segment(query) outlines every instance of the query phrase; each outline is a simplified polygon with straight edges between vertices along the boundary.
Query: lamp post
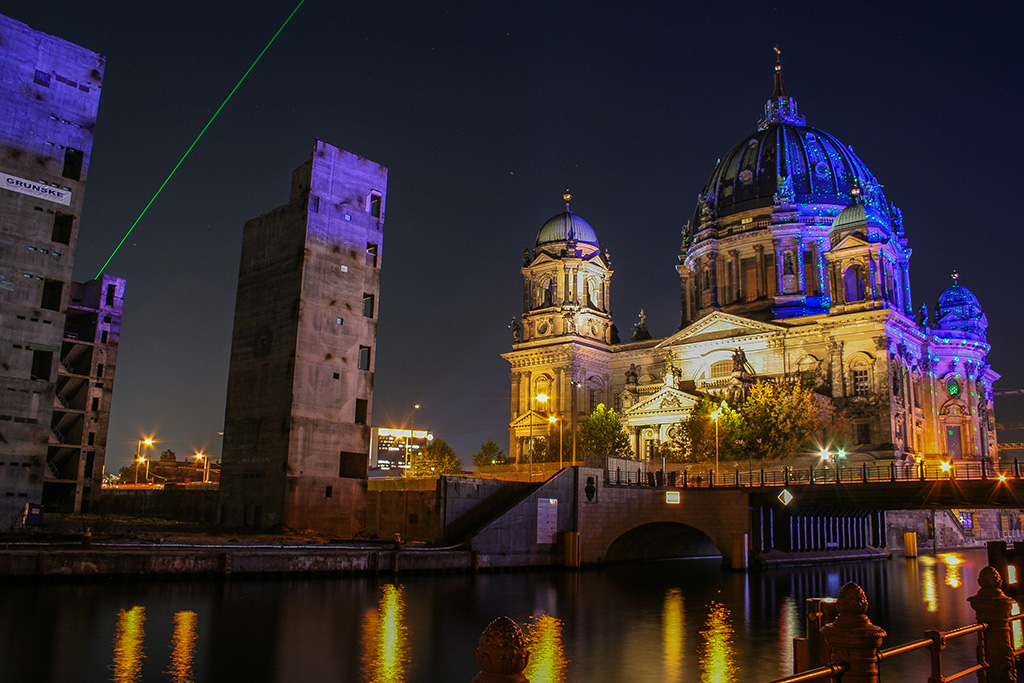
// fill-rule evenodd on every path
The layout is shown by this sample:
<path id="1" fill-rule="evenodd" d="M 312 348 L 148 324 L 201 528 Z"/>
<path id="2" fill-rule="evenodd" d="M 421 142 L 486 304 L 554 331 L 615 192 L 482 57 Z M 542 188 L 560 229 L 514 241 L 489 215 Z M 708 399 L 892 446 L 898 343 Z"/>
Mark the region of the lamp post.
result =
<path id="1" fill-rule="evenodd" d="M 153 439 L 149 438 L 138 440 L 135 474 L 135 484 L 138 484 L 138 474 L 139 466 L 142 462 L 146 462 L 146 477 L 148 482 L 149 462 L 142 456 L 141 449 L 144 443 L 148 447 L 153 444 Z"/>
<path id="2" fill-rule="evenodd" d="M 561 424 L 559 424 L 559 469 L 563 468 L 563 435 L 564 431 Z M 556 416 L 552 415 L 548 417 L 549 423 L 555 424 L 554 423 L 560 422 Z"/>
<path id="3" fill-rule="evenodd" d="M 420 404 L 414 404 L 412 407 L 411 420 L 411 424 L 409 432 L 409 436 L 406 437 L 405 450 L 405 461 L 406 469 L 408 469 L 410 465 L 409 451 L 410 439 L 413 435 L 415 422 L 415 411 L 420 408 Z"/>
<path id="4" fill-rule="evenodd" d="M 717 476 L 719 468 L 719 419 L 721 411 L 721 408 L 717 408 L 710 415 L 714 421 L 715 425 L 715 436 L 716 456 L 715 475 Z"/>
<path id="5" fill-rule="evenodd" d="M 208 456 L 201 452 L 197 452 L 195 456 L 197 460 L 201 460 L 203 463 L 203 484 L 208 483 L 209 479 L 209 472 L 210 460 Z"/>
<path id="6" fill-rule="evenodd" d="M 531 409 L 529 414 L 530 426 L 530 445 L 529 468 L 529 473 L 531 484 L 533 479 L 534 449 L 535 444 L 534 439 L 534 409 L 531 405 Z M 544 392 L 536 395 L 535 400 L 540 403 L 547 403 L 548 397 Z"/>

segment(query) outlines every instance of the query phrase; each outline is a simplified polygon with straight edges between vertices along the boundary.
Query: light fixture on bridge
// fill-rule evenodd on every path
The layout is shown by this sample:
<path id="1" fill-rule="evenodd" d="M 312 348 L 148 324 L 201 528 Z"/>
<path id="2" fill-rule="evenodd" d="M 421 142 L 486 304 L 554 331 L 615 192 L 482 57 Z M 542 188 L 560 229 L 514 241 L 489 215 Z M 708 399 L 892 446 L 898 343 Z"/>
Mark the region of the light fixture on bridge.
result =
<path id="1" fill-rule="evenodd" d="M 668 504 L 681 504 L 681 493 L 677 490 L 671 490 L 665 492 L 665 502 Z"/>

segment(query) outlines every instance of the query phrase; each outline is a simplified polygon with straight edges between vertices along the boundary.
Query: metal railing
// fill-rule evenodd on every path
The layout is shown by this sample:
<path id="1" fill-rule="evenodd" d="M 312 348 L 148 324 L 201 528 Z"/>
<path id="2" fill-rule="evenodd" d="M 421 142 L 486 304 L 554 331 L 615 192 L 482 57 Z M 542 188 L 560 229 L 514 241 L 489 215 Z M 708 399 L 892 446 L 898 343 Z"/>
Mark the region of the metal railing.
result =
<path id="1" fill-rule="evenodd" d="M 788 466 L 779 468 L 723 471 L 688 469 L 669 472 L 667 478 L 662 471 L 619 469 L 606 471 L 606 485 L 621 485 L 690 488 L 730 487 L 734 488 L 791 486 L 796 485 L 877 483 L 907 481 L 939 481 L 943 480 L 972 481 L 1021 479 L 1021 467 L 1016 458 L 1012 464 L 996 467 L 989 463 L 977 462 L 963 462 L 936 464 L 919 464 L 908 467 L 899 466 L 895 463 L 878 466 L 864 464 L 859 467 Z"/>

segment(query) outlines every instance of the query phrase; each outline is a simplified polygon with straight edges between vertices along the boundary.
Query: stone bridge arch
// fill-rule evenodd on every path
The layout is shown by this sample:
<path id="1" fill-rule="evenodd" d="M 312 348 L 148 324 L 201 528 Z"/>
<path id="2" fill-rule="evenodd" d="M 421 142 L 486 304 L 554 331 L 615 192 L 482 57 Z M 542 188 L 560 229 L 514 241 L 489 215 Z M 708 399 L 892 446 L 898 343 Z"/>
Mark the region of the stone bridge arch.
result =
<path id="1" fill-rule="evenodd" d="M 722 556 L 721 551 L 706 533 L 694 527 L 675 521 L 657 521 L 642 524 L 622 534 L 611 543 L 606 552 L 604 562 Z"/>

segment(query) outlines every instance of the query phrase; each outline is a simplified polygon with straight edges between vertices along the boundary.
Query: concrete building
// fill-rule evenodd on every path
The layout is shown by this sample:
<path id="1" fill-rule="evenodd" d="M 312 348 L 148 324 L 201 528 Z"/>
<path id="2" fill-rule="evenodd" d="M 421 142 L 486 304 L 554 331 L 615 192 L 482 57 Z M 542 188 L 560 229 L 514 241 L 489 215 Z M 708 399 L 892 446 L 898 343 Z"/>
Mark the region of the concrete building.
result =
<path id="1" fill-rule="evenodd" d="M 386 202 L 387 168 L 318 140 L 308 161 L 293 172 L 289 203 L 247 223 L 244 228 L 227 396 L 221 484 L 221 521 L 230 526 L 285 527 L 351 536 L 361 527 L 365 512 L 382 239 Z"/>
<path id="2" fill-rule="evenodd" d="M 522 460 L 531 436 L 550 435 L 549 413 L 573 423 L 602 403 L 615 408 L 630 434 L 633 453 L 651 461 L 703 395 L 740 403 L 756 380 L 800 382 L 840 408 L 852 424 L 852 444 L 834 444 L 867 459 L 893 459 L 907 464 L 922 458 L 987 461 L 995 458 L 993 383 L 998 377 L 988 363 L 987 320 L 976 297 L 956 280 L 941 294 L 932 315 L 911 301 L 908 242 L 901 211 L 884 196 L 881 185 L 850 147 L 820 129 L 809 127 L 783 86 L 781 67 L 776 68 L 774 89 L 756 131 L 739 141 L 719 162 L 701 194 L 692 220 L 685 225 L 677 269 L 681 287 L 680 331 L 663 339 L 651 339 L 642 314 L 629 340 L 620 340 L 610 317 L 611 262 L 593 227 L 567 208 L 542 226 L 523 263 L 524 310 L 515 327 L 512 351 L 502 356 L 511 363 L 510 456 Z"/>
<path id="3" fill-rule="evenodd" d="M 103 454 L 97 440 L 106 431 L 100 424 L 102 410 L 76 412 L 86 443 L 66 444 L 71 434 L 63 436 L 54 431 L 54 405 L 67 395 L 57 391 L 61 362 L 68 357 L 63 342 L 79 220 L 88 172 L 105 61 L 103 56 L 59 38 L 47 35 L 12 19 L 0 16 L 0 317 L 0 530 L 20 521 L 28 503 L 42 504 L 45 490 L 59 508 L 77 510 L 98 491 Z M 109 405 L 110 371 L 104 376 L 105 387 L 81 389 L 87 410 L 97 398 Z M 79 377 L 92 376 L 95 364 L 86 370 L 83 364 Z"/>

